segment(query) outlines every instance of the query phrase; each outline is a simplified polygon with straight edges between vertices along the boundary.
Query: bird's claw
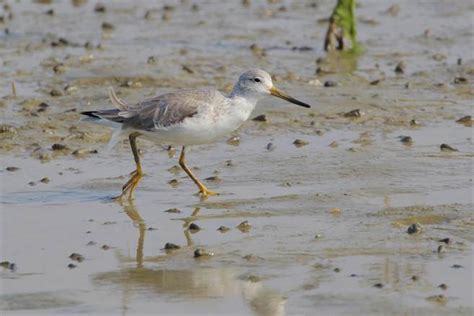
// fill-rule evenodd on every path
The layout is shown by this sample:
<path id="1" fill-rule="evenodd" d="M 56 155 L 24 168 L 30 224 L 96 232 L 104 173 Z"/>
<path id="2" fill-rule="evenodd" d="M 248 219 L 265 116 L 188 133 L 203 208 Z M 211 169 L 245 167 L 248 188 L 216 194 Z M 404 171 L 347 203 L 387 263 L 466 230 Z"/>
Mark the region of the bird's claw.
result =
<path id="1" fill-rule="evenodd" d="M 206 198 L 210 196 L 215 196 L 220 195 L 220 193 L 212 191 L 205 189 L 203 189 L 196 193 L 196 195 L 200 196 L 202 198 Z"/>

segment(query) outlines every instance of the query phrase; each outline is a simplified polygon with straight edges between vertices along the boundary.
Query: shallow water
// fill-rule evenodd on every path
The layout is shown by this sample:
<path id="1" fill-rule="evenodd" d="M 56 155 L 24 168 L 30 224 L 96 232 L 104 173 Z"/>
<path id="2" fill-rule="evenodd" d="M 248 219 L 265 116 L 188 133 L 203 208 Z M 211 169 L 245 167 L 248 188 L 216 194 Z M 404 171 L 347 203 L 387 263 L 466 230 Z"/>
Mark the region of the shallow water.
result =
<path id="1" fill-rule="evenodd" d="M 0 26 L 10 31 L 0 36 L 2 124 L 15 126 L 15 133 L 0 133 L 2 155 L 0 221 L 2 226 L 0 260 L 14 262 L 17 270 L 0 270 L 0 309 L 3 314 L 121 313 L 270 315 L 349 314 L 473 314 L 472 127 L 454 122 L 462 116 L 472 115 L 474 61 L 471 54 L 473 5 L 468 1 L 418 3 L 399 1 L 400 13 L 395 18 L 384 13 L 392 3 L 362 0 L 358 9 L 360 38 L 367 51 L 359 57 L 329 56 L 322 65 L 334 73 L 316 77 L 316 58 L 324 56 L 321 50 L 326 25 L 316 22 L 330 13 L 332 2 L 292 1 L 253 1 L 249 8 L 235 2 L 199 1 L 199 11 L 191 11 L 192 1 L 170 1 L 169 20 L 164 21 L 162 4 L 143 1 L 106 3 L 106 14 L 95 13 L 92 0 L 76 7 L 66 0 L 45 4 L 7 1 L 15 16 Z M 249 121 L 238 131 L 240 146 L 229 146 L 224 139 L 216 144 L 191 148 L 187 159 L 201 179 L 217 175 L 223 182 L 207 184 L 222 195 L 203 200 L 193 195 L 197 188 L 183 173 L 172 170 L 178 161 L 163 148 L 139 139 L 145 173 L 133 204 L 113 202 L 134 164 L 126 141 L 106 153 L 109 130 L 79 122 L 79 111 L 108 106 L 106 87 L 112 85 L 126 101 L 185 87 L 215 86 L 227 90 L 242 69 L 259 66 L 276 75 L 276 84 L 314 107 L 309 111 L 272 99 L 263 100 L 254 114 L 266 113 L 268 123 Z M 216 254 L 211 258 L 193 259 L 194 249 L 202 247 Z M 407 235 L 407 227 L 418 221 L 425 229 L 420 235 Z M 341 85 L 328 89 L 314 84 L 314 80 L 334 80 Z M 407 62 L 407 73 L 398 76 L 392 71 L 400 60 Z M 266 49 L 266 57 L 257 57 L 248 47 L 254 43 Z M 66 38 L 71 44 L 61 47 L 50 47 L 56 36 Z M 364 115 L 353 120 L 340 114 L 359 108 Z M 74 262 L 67 257 L 74 252 L 85 256 L 84 262 Z M 459 152 L 440 152 L 442 142 L 457 148 Z M 163 249 L 168 241 L 182 246 L 171 253 Z M 53 143 L 66 143 L 67 150 L 51 151 Z M 251 225 L 249 232 L 235 228 L 246 219 Z M 101 49 L 84 49 L 85 41 L 102 45 Z M 116 26 L 112 31 L 101 31 L 104 20 Z M 192 222 L 203 228 L 194 234 L 186 228 Z M 56 74 L 51 67 L 62 62 L 66 70 Z M 294 139 L 308 140 L 309 144 L 296 149 Z M 412 145 L 402 144 L 399 136 L 412 136 Z M 467 77 L 467 84 L 453 84 L 456 76 Z M 9 82 L 16 81 L 17 97 L 12 97 Z M 65 95 L 51 98 L 50 89 L 57 88 Z M 438 253 L 441 238 L 453 240 Z M 45 112 L 37 112 L 39 102 L 49 103 Z M 216 230 L 223 224 L 231 229 L 224 234 Z M 193 75 L 182 70 L 182 64 L 194 70 Z M 292 50 L 303 45 L 313 49 L 308 51 Z M 148 56 L 155 56 L 156 64 L 147 64 Z M 179 180 L 176 188 L 167 183 L 172 179 Z M 42 14 L 54 7 L 54 16 Z M 4 169 L 10 166 L 21 168 L 13 172 Z M 177 207 L 182 213 L 164 212 Z M 369 81 L 383 79 L 377 86 Z M 432 296 L 444 294 L 437 302 Z M 265 149 L 270 141 L 275 149 Z M 84 154 L 71 154 L 79 148 Z M 409 125 L 414 118 L 420 125 Z M 149 9 L 149 19 L 142 18 Z"/>

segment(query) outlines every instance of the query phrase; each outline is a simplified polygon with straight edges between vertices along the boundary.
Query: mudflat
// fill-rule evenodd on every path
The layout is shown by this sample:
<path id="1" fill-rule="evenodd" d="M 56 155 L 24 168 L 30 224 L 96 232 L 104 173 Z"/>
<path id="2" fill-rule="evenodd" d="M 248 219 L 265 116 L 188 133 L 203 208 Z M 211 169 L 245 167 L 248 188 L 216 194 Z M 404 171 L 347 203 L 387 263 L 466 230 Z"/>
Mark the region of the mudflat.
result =
<path id="1" fill-rule="evenodd" d="M 471 315 L 473 311 L 473 288 L 472 123 L 474 69 L 472 16 L 474 11 L 471 1 L 398 1 L 399 10 L 389 10 L 390 2 L 360 1 L 357 9 L 359 38 L 366 52 L 358 56 L 347 54 L 325 54 L 322 50 L 327 18 L 335 4 L 329 1 L 249 1 L 230 1 L 104 2 L 102 6 L 93 1 L 3 1 L 0 39 L 1 185 L 0 311 L 4 314 L 180 314 L 285 315 L 346 314 Z M 139 140 L 145 175 L 136 192 L 135 202 L 119 203 L 112 201 L 135 166 L 126 140 L 106 152 L 110 129 L 81 122 L 78 112 L 111 106 L 106 89 L 112 85 L 120 97 L 130 102 L 176 89 L 213 86 L 227 92 L 243 70 L 259 67 L 273 74 L 276 85 L 314 106 L 308 111 L 271 98 L 260 102 L 253 116 L 266 115 L 245 123 L 236 133 L 215 144 L 193 147 L 186 157 L 198 176 L 221 195 L 202 200 L 193 195 L 197 189 L 177 165 L 179 149 Z"/>

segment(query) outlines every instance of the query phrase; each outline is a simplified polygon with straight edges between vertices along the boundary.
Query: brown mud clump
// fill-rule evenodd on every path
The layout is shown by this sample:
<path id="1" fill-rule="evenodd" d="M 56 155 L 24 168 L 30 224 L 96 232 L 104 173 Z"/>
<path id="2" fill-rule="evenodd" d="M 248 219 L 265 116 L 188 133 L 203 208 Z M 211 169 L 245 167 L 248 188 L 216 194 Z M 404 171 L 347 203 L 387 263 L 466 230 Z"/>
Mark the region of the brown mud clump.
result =
<path id="1" fill-rule="evenodd" d="M 176 250 L 181 248 L 180 246 L 173 243 L 168 243 L 170 242 L 166 243 L 164 249 L 167 250 Z"/>
<path id="2" fill-rule="evenodd" d="M 83 262 L 85 260 L 84 256 L 78 253 L 72 253 L 69 257 L 71 260 L 79 262 Z"/>
<path id="3" fill-rule="evenodd" d="M 253 118 L 252 117 L 252 121 L 265 122 L 269 121 L 268 120 L 266 115 L 264 114 L 262 114 L 257 116 Z"/>
<path id="4" fill-rule="evenodd" d="M 225 226 L 220 226 L 217 230 L 222 233 L 225 233 L 229 231 L 230 229 L 229 227 Z"/>
<path id="5" fill-rule="evenodd" d="M 305 146 L 309 144 L 309 142 L 301 139 L 297 139 L 293 142 L 293 146 L 294 145 L 298 148 Z"/>
<path id="6" fill-rule="evenodd" d="M 471 115 L 467 115 L 462 117 L 455 121 L 458 123 L 465 125 L 467 127 L 472 127 L 473 123 L 473 119 L 472 119 Z"/>
<path id="7" fill-rule="evenodd" d="M 193 233 L 195 233 L 201 230 L 201 227 L 198 225 L 194 223 L 192 223 L 188 226 L 188 230 L 189 230 Z"/>
<path id="8" fill-rule="evenodd" d="M 356 109 L 352 110 L 343 114 L 344 117 L 349 118 L 360 118 L 363 114 L 359 109 Z"/>
<path id="9" fill-rule="evenodd" d="M 458 152 L 459 150 L 447 144 L 444 144 L 444 143 L 440 145 L 440 150 L 444 152 Z"/>
<path id="10" fill-rule="evenodd" d="M 251 227 L 252 227 L 248 221 L 244 221 L 240 223 L 236 228 L 239 230 L 244 233 L 250 231 Z"/>
<path id="11" fill-rule="evenodd" d="M 202 248 L 199 248 L 194 251 L 194 257 L 197 258 L 206 257 L 210 257 L 214 256 L 214 253 Z"/>
<path id="12" fill-rule="evenodd" d="M 424 230 L 424 228 L 418 223 L 414 223 L 408 227 L 407 232 L 409 234 L 419 234 L 423 232 Z"/>

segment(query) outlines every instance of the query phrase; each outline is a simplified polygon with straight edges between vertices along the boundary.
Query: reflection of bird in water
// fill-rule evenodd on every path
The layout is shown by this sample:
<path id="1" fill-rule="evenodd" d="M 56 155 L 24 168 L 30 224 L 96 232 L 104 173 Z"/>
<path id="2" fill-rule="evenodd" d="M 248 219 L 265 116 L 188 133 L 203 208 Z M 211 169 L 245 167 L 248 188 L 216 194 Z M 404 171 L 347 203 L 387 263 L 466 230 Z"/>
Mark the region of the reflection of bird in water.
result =
<path id="1" fill-rule="evenodd" d="M 200 208 L 198 207 L 196 207 L 193 212 L 189 217 L 184 218 L 180 219 L 184 221 L 183 225 L 185 237 L 187 241 L 187 246 L 191 246 L 194 244 L 191 237 L 191 233 L 189 229 L 188 228 L 190 224 L 196 220 L 197 220 L 198 212 L 199 214 Z"/>
<path id="2" fill-rule="evenodd" d="M 286 298 L 282 297 L 280 294 L 273 290 L 263 286 L 262 282 L 253 282 L 250 280 L 242 283 L 242 293 L 246 301 L 248 301 L 252 309 L 257 315 L 262 316 L 276 316 L 285 315 L 285 308 Z"/>
<path id="3" fill-rule="evenodd" d="M 122 194 L 118 197 L 132 199 L 134 191 L 141 179 L 143 174 L 136 142 L 137 137 L 142 136 L 159 143 L 178 145 L 182 147 L 179 164 L 198 187 L 200 195 L 204 197 L 218 194 L 209 190 L 192 172 L 186 163 L 185 154 L 186 146 L 212 143 L 237 129 L 248 119 L 258 100 L 270 95 L 275 96 L 297 105 L 309 108 L 310 106 L 289 96 L 275 87 L 269 74 L 263 70 L 253 69 L 242 74 L 229 96 L 225 96 L 215 89 L 186 90 L 165 94 L 141 101 L 135 104 L 128 104 L 117 97 L 114 92 L 110 89 L 110 98 L 116 109 L 81 112 L 89 121 L 116 127 L 108 147 L 112 147 L 123 135 L 128 135 L 136 166 L 131 177 L 122 188 Z"/>
<path id="4" fill-rule="evenodd" d="M 136 252 L 136 257 L 137 267 L 143 267 L 143 254 L 146 226 L 145 222 L 140 215 L 134 205 L 132 201 L 128 204 L 124 203 L 123 206 L 124 211 L 129 217 L 133 221 L 134 225 L 138 225 L 139 231 L 139 235 Z"/>
<path id="5" fill-rule="evenodd" d="M 146 224 L 133 203 L 123 204 L 123 210 L 138 228 L 139 234 L 135 259 L 137 263 L 135 267 L 126 266 L 118 271 L 114 271 L 97 274 L 93 280 L 98 284 L 114 284 L 123 290 L 123 297 L 122 301 L 124 312 L 135 294 L 146 292 L 148 298 L 152 293 L 160 297 L 166 295 L 183 300 L 183 303 L 191 303 L 195 300 L 209 300 L 210 305 L 215 298 L 242 298 L 257 315 L 265 316 L 284 315 L 285 299 L 275 291 L 264 287 L 262 282 L 253 278 L 239 278 L 236 270 L 229 267 L 222 268 L 196 267 L 195 262 L 186 262 L 186 260 L 193 260 L 186 249 L 179 250 L 171 255 L 164 255 L 145 258 L 143 254 L 146 229 Z M 192 215 L 184 219 L 186 228 L 184 230 L 188 244 L 188 249 L 193 243 L 187 227 L 195 220 L 200 208 L 196 208 Z M 155 269 L 146 267 L 147 262 L 153 264 L 160 263 L 160 268 Z M 129 262 L 127 258 L 119 255 L 118 259 L 122 262 Z M 186 267 L 182 269 L 175 268 L 179 265 Z M 171 265 L 170 269 L 164 268 Z"/>

